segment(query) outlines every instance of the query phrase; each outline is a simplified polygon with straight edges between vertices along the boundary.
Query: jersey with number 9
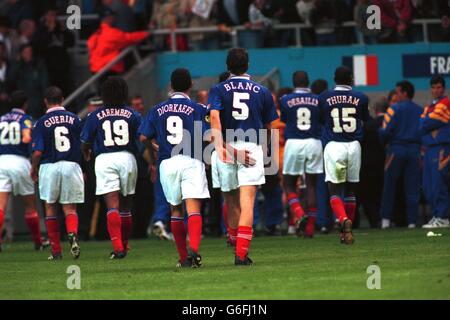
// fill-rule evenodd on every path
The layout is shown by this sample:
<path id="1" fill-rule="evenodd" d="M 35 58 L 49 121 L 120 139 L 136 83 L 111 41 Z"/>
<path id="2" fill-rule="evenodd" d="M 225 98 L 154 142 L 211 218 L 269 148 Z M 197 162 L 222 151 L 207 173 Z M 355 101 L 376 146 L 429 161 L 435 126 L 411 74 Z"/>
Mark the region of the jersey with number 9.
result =
<path id="1" fill-rule="evenodd" d="M 353 91 L 351 87 L 347 86 L 338 86 L 334 89 L 323 93 L 319 96 L 319 104 L 321 111 L 321 116 L 324 126 L 324 142 L 326 143 L 330 141 L 345 142 L 360 141 L 363 137 L 363 123 L 369 119 L 368 102 L 368 97 L 361 92 Z"/>
<path id="2" fill-rule="evenodd" d="M 42 151 L 41 164 L 51 163 L 55 163 L 59 161 L 67 161 L 79 163 L 81 160 L 80 139 L 81 127 L 81 121 L 76 115 L 66 110 L 62 107 L 57 107 L 48 110 L 47 113 L 36 122 L 32 135 L 33 139 L 32 144 L 32 151 Z"/>

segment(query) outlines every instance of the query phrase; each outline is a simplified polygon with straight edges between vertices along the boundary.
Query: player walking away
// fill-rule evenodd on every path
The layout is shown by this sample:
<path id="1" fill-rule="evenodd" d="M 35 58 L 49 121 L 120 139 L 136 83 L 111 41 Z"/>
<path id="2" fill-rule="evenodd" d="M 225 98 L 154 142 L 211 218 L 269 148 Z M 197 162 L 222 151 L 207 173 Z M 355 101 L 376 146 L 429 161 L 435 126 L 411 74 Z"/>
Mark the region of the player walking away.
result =
<path id="1" fill-rule="evenodd" d="M 297 236 L 313 237 L 316 218 L 317 217 L 316 188 L 317 175 L 323 173 L 323 157 L 322 144 L 320 140 L 321 134 L 320 111 L 318 104 L 318 96 L 312 93 L 308 87 L 309 83 L 308 74 L 304 71 L 298 71 L 293 74 L 293 84 L 295 88 L 294 93 L 286 95 L 281 98 L 281 121 L 286 122 L 285 135 L 286 144 L 284 153 L 283 176 L 285 190 L 291 213 L 294 217 L 296 228 Z M 297 185 L 298 177 L 305 175 L 307 190 L 307 215 L 300 203 L 297 191 Z"/>
<path id="2" fill-rule="evenodd" d="M 65 222 L 72 256 L 77 260 L 81 254 L 77 236 L 78 232 L 78 225 L 77 204 L 84 202 L 84 184 L 82 171 L 80 166 L 81 158 L 80 144 L 81 122 L 78 117 L 61 106 L 63 101 L 63 93 L 58 87 L 49 87 L 45 92 L 44 102 L 47 108 L 47 113 L 36 122 L 33 132 L 32 151 L 33 149 L 31 176 L 35 182 L 39 181 L 39 192 L 41 200 L 45 201 L 46 224 L 52 250 L 49 260 L 62 260 L 62 250 L 60 242 L 60 234 L 57 217 L 58 207 L 57 203 L 61 203 L 65 218 Z"/>
<path id="3" fill-rule="evenodd" d="M 202 232 L 202 218 L 201 213 L 202 199 L 209 198 L 209 194 L 204 163 L 194 155 L 194 137 L 202 137 L 203 130 L 196 133 L 195 122 L 202 122 L 201 129 L 205 128 L 203 123 L 207 111 L 206 107 L 190 100 L 188 94 L 192 86 L 192 81 L 189 71 L 185 69 L 176 69 L 171 76 L 171 85 L 174 92 L 169 99 L 151 109 L 140 128 L 141 140 L 149 146 L 154 138 L 159 146 L 158 153 L 158 160 L 162 187 L 167 200 L 171 205 L 171 229 L 174 236 L 179 257 L 178 268 L 190 267 L 199 268 L 202 263 L 199 249 Z M 186 232 L 182 202 L 185 201 L 188 220 L 189 250 L 186 245 Z M 180 145 L 185 146 L 191 146 L 189 153 L 185 149 L 182 155 L 173 150 Z"/>
<path id="4" fill-rule="evenodd" d="M 31 233 L 36 250 L 42 250 L 49 245 L 48 241 L 42 239 L 40 227 L 40 220 L 37 210 L 34 184 L 29 174 L 31 166 L 29 159 L 30 155 L 29 147 L 32 139 L 32 118 L 26 114 L 28 98 L 24 91 L 17 91 L 12 94 L 12 104 L 14 107 L 10 112 L 0 117 L 0 235 L 3 227 L 5 213 L 9 197 L 11 193 L 22 196 L 25 206 L 25 221 Z M 0 252 L 1 250 L 1 236 L 0 238 Z"/>
<path id="5" fill-rule="evenodd" d="M 415 228 L 417 222 L 420 197 L 420 146 L 421 138 L 419 129 L 420 121 L 420 117 L 423 111 L 421 107 L 411 101 L 414 96 L 414 87 L 409 81 L 401 81 L 396 84 L 396 90 L 398 102 L 387 110 L 380 133 L 381 140 L 387 144 L 384 172 L 384 182 L 381 206 L 382 228 L 384 229 L 389 228 L 395 202 L 396 186 L 399 177 L 403 174 L 407 216 L 408 216 L 408 228 Z"/>
<path id="6" fill-rule="evenodd" d="M 228 224 L 231 236 L 236 237 L 236 248 L 235 265 L 252 265 L 252 260 L 247 256 L 253 234 L 253 213 L 257 186 L 265 184 L 263 147 L 258 140 L 249 142 L 243 135 L 238 135 L 238 131 L 259 135 L 259 130 L 265 128 L 270 132 L 272 122 L 278 118 L 272 95 L 269 90 L 250 79 L 246 73 L 248 69 L 249 61 L 247 50 L 240 48 L 235 48 L 228 51 L 227 66 L 231 74 L 230 78 L 211 89 L 209 98 L 212 133 L 217 154 L 217 167 L 219 175 L 219 181 L 214 183 L 216 188 L 220 186 L 228 207 Z M 237 136 L 229 137 L 225 132 L 231 130 Z"/>
<path id="7" fill-rule="evenodd" d="M 127 106 L 128 96 L 128 86 L 123 78 L 116 76 L 111 76 L 101 85 L 101 95 L 104 105 L 89 115 L 81 135 L 82 149 L 85 159 L 89 160 L 93 151 L 95 158 L 96 188 L 96 195 L 103 195 L 108 209 L 107 216 L 107 225 L 114 251 L 110 254 L 110 259 L 121 259 L 126 256 L 128 249 L 128 241 L 131 234 L 132 222 L 131 208 L 132 204 L 132 197 L 135 191 L 137 176 L 137 163 L 134 155 L 137 151 L 137 133 L 141 120 L 141 115 Z"/>
<path id="8" fill-rule="evenodd" d="M 450 195 L 449 197 L 450 183 L 449 177 L 450 163 L 450 101 L 445 95 L 445 79 L 441 76 L 434 76 L 430 81 L 433 100 L 430 105 L 426 107 L 421 118 L 422 143 L 426 148 L 424 161 L 423 184 L 426 198 L 432 209 L 433 218 L 422 228 L 436 228 L 449 227 Z"/>
<path id="9" fill-rule="evenodd" d="M 325 179 L 328 183 L 330 194 L 330 205 L 341 226 L 340 242 L 344 244 L 353 244 L 354 240 L 352 229 L 352 223 L 355 217 L 356 205 L 355 188 L 359 180 L 361 161 L 361 150 L 360 141 L 363 136 L 363 122 L 367 121 L 369 117 L 367 95 L 352 90 L 353 79 L 351 70 L 346 67 L 342 66 L 336 69 L 334 77 L 336 87 L 332 90 L 325 92 L 319 96 L 319 105 L 321 109 L 324 126 L 324 133 L 325 147 L 324 151 Z"/>

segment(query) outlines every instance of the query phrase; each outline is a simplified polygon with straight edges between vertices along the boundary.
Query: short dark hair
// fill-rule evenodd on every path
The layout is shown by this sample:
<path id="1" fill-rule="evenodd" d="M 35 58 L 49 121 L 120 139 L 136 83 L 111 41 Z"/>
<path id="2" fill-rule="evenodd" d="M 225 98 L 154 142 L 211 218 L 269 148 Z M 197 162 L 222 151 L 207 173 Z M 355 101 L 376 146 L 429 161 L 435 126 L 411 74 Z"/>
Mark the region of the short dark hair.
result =
<path id="1" fill-rule="evenodd" d="M 33 46 L 29 43 L 24 43 L 26 44 L 22 44 L 19 48 L 19 52 L 22 53 L 25 49 L 29 48 L 33 49 Z"/>
<path id="2" fill-rule="evenodd" d="M 219 83 L 226 81 L 230 76 L 231 75 L 229 71 L 224 71 L 226 72 L 222 72 L 219 76 Z"/>
<path id="3" fill-rule="evenodd" d="M 394 96 L 395 94 L 396 96 L 396 92 L 394 89 L 390 91 L 388 95 L 387 100 L 390 102 Z"/>
<path id="4" fill-rule="evenodd" d="M 444 88 L 446 87 L 446 83 L 444 77 L 440 75 L 434 75 L 430 80 L 430 86 L 441 83 Z"/>
<path id="5" fill-rule="evenodd" d="M 312 93 L 319 95 L 325 91 L 328 90 L 328 83 L 326 80 L 322 79 L 317 79 L 312 83 L 311 88 Z"/>
<path id="6" fill-rule="evenodd" d="M 61 89 L 55 86 L 50 86 L 52 87 L 49 87 L 45 90 L 44 97 L 48 104 L 53 105 L 57 104 L 61 104 L 63 100 L 63 93 Z"/>
<path id="7" fill-rule="evenodd" d="M 307 72 L 303 71 L 297 71 L 293 73 L 293 75 L 292 79 L 294 87 L 303 87 L 305 88 L 309 86 L 309 78 Z"/>
<path id="8" fill-rule="evenodd" d="M 400 89 L 402 92 L 406 92 L 409 99 L 411 99 L 413 98 L 415 93 L 415 89 L 412 83 L 406 80 L 401 80 L 403 81 L 397 82 L 396 87 L 400 87 Z"/>
<path id="9" fill-rule="evenodd" d="M 337 85 L 347 85 L 351 86 L 353 83 L 353 77 L 352 70 L 349 68 L 345 66 L 340 66 L 335 70 L 334 79 L 334 80 Z"/>
<path id="10" fill-rule="evenodd" d="M 177 68 L 172 72 L 171 77 L 171 85 L 173 90 L 177 92 L 185 92 L 189 90 L 192 86 L 192 79 L 189 70 L 184 68 Z"/>
<path id="11" fill-rule="evenodd" d="M 16 108 L 23 109 L 25 106 L 29 98 L 25 91 L 21 90 L 16 90 L 18 91 L 14 91 L 11 95 L 11 104 L 12 108 Z"/>
<path id="12" fill-rule="evenodd" d="M 103 101 L 105 106 L 114 107 L 122 107 L 126 105 L 128 100 L 128 86 L 126 82 L 122 77 L 118 76 L 109 76 L 103 83 L 101 86 L 101 97 Z"/>
<path id="13" fill-rule="evenodd" d="M 226 63 L 229 71 L 233 74 L 236 75 L 241 75 L 247 72 L 249 65 L 249 58 L 247 50 L 243 48 L 233 48 L 228 51 L 228 53 Z"/>

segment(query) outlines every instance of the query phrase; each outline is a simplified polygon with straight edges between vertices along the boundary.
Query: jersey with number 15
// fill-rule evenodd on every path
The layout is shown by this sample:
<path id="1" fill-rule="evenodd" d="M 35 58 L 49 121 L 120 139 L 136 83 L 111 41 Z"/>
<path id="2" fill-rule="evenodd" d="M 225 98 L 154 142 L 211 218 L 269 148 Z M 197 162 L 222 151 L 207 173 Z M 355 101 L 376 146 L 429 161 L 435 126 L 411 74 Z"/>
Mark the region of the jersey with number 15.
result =
<path id="1" fill-rule="evenodd" d="M 95 156 L 105 153 L 110 153 L 114 152 L 127 151 L 133 154 L 137 154 L 137 147 L 138 131 L 141 121 L 141 115 L 137 112 L 127 107 L 110 107 L 104 106 L 89 114 L 81 135 L 81 141 L 87 144 L 91 144 Z"/>
<path id="2" fill-rule="evenodd" d="M 368 97 L 360 92 L 353 91 L 350 86 L 341 85 L 332 90 L 322 93 L 319 97 L 319 106 L 321 110 L 321 116 L 324 126 L 323 138 L 325 143 L 330 141 L 345 142 L 360 141 L 363 137 L 363 123 L 369 119 L 368 102 Z"/>
<path id="3" fill-rule="evenodd" d="M 56 107 L 48 110 L 46 114 L 37 121 L 33 130 L 32 151 L 42 151 L 41 164 L 51 163 L 55 163 L 59 161 L 67 161 L 79 163 L 81 159 L 80 143 L 81 121 L 76 115 L 66 110 L 62 107 Z"/>

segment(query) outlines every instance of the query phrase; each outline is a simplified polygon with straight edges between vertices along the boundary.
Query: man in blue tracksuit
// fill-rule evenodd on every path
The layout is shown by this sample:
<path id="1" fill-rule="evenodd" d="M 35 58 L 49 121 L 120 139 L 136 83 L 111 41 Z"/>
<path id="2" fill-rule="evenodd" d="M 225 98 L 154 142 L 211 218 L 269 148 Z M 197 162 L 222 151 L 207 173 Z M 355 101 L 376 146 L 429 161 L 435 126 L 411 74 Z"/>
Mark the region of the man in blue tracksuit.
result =
<path id="1" fill-rule="evenodd" d="M 445 79 L 441 76 L 434 76 L 430 81 L 433 100 L 431 104 L 426 107 L 422 115 L 420 125 L 422 135 L 422 144 L 426 147 L 424 161 L 423 186 L 426 199 L 432 210 L 433 218 L 422 227 L 427 229 L 436 228 L 449 227 L 450 196 L 449 193 L 450 181 L 449 177 L 450 165 L 450 102 L 448 97 L 444 96 L 445 90 Z"/>
<path id="2" fill-rule="evenodd" d="M 388 109 L 384 117 L 382 128 L 380 128 L 380 138 L 387 146 L 386 153 L 384 181 L 381 210 L 382 224 L 383 229 L 390 227 L 390 221 L 392 216 L 396 193 L 396 182 L 403 173 L 408 223 L 408 228 L 415 228 L 417 221 L 420 196 L 420 146 L 421 138 L 419 128 L 420 119 L 423 109 L 412 101 L 414 94 L 414 87 L 409 81 L 401 81 L 396 84 L 396 91 L 399 102 Z"/>

